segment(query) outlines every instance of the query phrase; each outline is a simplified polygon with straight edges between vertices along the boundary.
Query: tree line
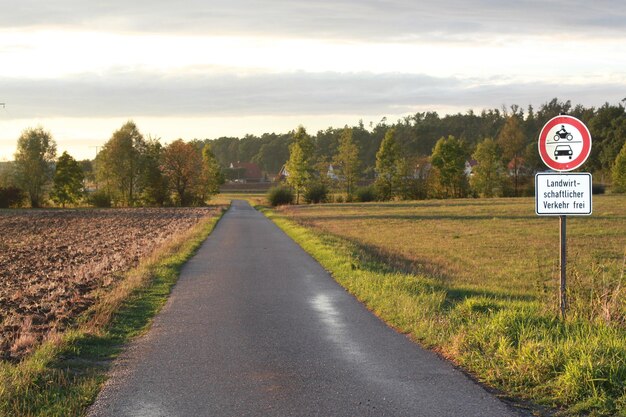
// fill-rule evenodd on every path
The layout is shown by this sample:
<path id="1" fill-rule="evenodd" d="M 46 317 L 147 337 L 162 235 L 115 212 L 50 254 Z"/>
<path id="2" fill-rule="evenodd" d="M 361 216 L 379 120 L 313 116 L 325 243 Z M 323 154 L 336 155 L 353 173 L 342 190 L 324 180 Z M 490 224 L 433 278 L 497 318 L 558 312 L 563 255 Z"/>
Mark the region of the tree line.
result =
<path id="1" fill-rule="evenodd" d="M 91 204 L 98 207 L 125 206 L 203 205 L 212 195 L 217 193 L 222 179 L 220 167 L 207 142 L 197 140 L 186 142 L 179 139 L 165 146 L 156 138 L 144 138 L 133 121 L 129 121 L 116 131 L 102 147 L 93 161 L 88 160 L 79 162 L 66 152 L 56 159 L 56 144 L 50 133 L 40 127 L 26 129 L 18 139 L 14 162 L 4 166 L 0 174 L 0 207 L 20 206 L 26 199 L 31 207 L 36 208 L 53 203 L 59 206 Z"/>
<path id="2" fill-rule="evenodd" d="M 537 151 L 537 139 L 543 123 L 560 114 L 568 114 L 580 119 L 589 127 L 593 140 L 592 153 L 583 168 L 593 173 L 596 183 L 612 185 L 613 191 L 625 190 L 626 99 L 617 105 L 607 104 L 597 108 L 562 102 L 555 98 L 536 109 L 529 105 L 526 110 L 516 105 L 476 113 L 471 111 L 441 117 L 435 112 L 416 113 L 391 123 L 384 118 L 380 122 L 326 129 L 311 135 L 302 127 L 286 133 L 185 141 L 178 140 L 164 147 L 158 139 L 142 136 L 132 121 L 114 133 L 93 161 L 77 161 L 65 154 L 56 159 L 56 146 L 50 134 L 39 128 L 26 130 L 18 140 L 18 150 L 11 166 L 0 166 L 0 205 L 11 205 L 25 196 L 34 208 L 51 201 L 58 205 L 75 204 L 87 198 L 79 184 L 92 184 L 95 190 L 90 190 L 88 202 L 95 205 L 199 205 L 218 189 L 232 162 L 255 162 L 270 176 L 279 172 L 283 166 L 292 174 L 287 179 L 298 201 L 305 192 L 321 193 L 326 189 L 339 188 L 349 200 L 359 191 L 377 199 L 406 199 L 475 196 L 510 196 L 533 195 L 533 173 L 545 170 Z M 336 181 L 330 181 L 327 172 L 331 163 L 336 170 Z M 374 183 L 370 190 L 358 190 L 364 183 Z"/>
<path id="3" fill-rule="evenodd" d="M 302 126 L 292 133 L 292 141 L 288 148 L 287 181 L 293 191 L 296 203 L 304 193 L 306 201 L 319 201 L 331 191 L 341 190 L 346 199 L 371 200 L 442 198 L 474 196 L 489 197 L 534 195 L 534 173 L 547 170 L 541 160 L 537 148 L 537 140 L 542 126 L 550 119 L 561 114 L 570 114 L 584 121 L 590 129 L 593 139 L 592 153 L 583 169 L 593 172 L 598 192 L 610 183 L 614 192 L 626 192 L 626 114 L 623 104 L 614 106 L 607 104 L 597 109 L 576 106 L 553 99 L 535 112 L 531 105 L 525 113 L 519 106 L 483 111 L 480 115 L 470 112 L 441 118 L 435 113 L 419 113 L 390 124 L 384 120 L 368 131 L 361 125 L 321 131 L 310 137 Z M 359 189 L 355 197 L 354 185 L 364 179 L 370 179 L 374 186 Z M 329 164 L 333 164 L 334 172 L 339 174 L 334 182 L 328 179 L 327 171 Z M 249 149 L 254 138 L 248 137 L 239 141 Z M 236 149 L 231 141 L 230 151 Z"/>
<path id="4" fill-rule="evenodd" d="M 451 136 L 463 141 L 471 156 L 477 145 L 486 138 L 497 140 L 502 136 L 506 122 L 513 116 L 518 120 L 518 126 L 508 126 L 516 131 L 510 143 L 500 138 L 501 152 L 518 155 L 517 163 L 522 162 L 531 169 L 541 165 L 535 148 L 541 127 L 550 119 L 562 113 L 579 118 L 588 126 L 593 138 L 592 153 L 584 168 L 597 176 L 599 182 L 606 183 L 611 182 L 611 169 L 626 137 L 626 114 L 623 102 L 616 105 L 606 104 L 598 108 L 574 105 L 569 101 L 562 102 L 555 98 L 536 109 L 532 105 L 524 109 L 517 105 L 499 109 L 486 109 L 479 113 L 471 111 L 441 117 L 435 112 L 422 112 L 407 116 L 392 123 L 385 118 L 377 123 L 371 123 L 367 126 L 361 121 L 352 127 L 354 141 L 358 147 L 364 177 L 373 179 L 375 175 L 376 154 L 387 131 L 394 127 L 396 131 L 396 140 L 403 156 L 415 159 L 430 157 L 439 138 Z M 289 146 L 293 143 L 296 130 L 282 134 L 268 133 L 259 136 L 249 135 L 242 137 L 222 137 L 210 141 L 212 149 L 221 166 L 226 167 L 233 161 L 255 162 L 266 172 L 274 174 L 278 172 L 289 157 Z M 344 128 L 330 128 L 312 133 L 314 160 L 331 162 L 338 149 Z"/>

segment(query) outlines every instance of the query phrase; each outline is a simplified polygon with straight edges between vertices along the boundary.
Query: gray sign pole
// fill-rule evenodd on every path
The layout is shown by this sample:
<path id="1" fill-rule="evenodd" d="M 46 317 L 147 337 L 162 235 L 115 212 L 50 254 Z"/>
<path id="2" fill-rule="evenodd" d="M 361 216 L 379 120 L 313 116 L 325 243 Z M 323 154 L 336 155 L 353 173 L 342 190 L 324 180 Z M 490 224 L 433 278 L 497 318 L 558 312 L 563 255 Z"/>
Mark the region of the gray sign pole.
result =
<path id="1" fill-rule="evenodd" d="M 560 223 L 560 310 L 562 318 L 565 319 L 566 315 L 567 302 L 566 283 L 566 266 L 567 262 L 566 257 L 566 215 L 559 215 Z"/>
<path id="2" fill-rule="evenodd" d="M 566 215 L 591 215 L 591 207 L 592 183 L 590 174 L 582 174 L 587 176 L 587 180 L 583 182 L 582 178 L 566 180 L 562 179 L 558 182 L 548 181 L 544 184 L 539 182 L 539 177 L 544 174 L 536 173 L 536 211 L 538 215 L 559 215 L 560 231 L 560 283 L 559 300 L 561 317 L 565 320 L 567 307 L 566 268 Z M 591 134 L 583 122 L 573 117 L 562 113 L 546 122 L 539 135 L 538 148 L 541 159 L 549 168 L 560 173 L 555 175 L 570 175 L 564 173 L 578 168 L 586 161 L 590 154 L 591 148 Z M 584 183 L 588 188 L 589 202 L 580 199 L 585 196 L 585 191 L 577 188 Z M 565 201 L 571 197 L 575 197 L 575 201 Z M 543 191 L 539 193 L 539 184 Z"/>

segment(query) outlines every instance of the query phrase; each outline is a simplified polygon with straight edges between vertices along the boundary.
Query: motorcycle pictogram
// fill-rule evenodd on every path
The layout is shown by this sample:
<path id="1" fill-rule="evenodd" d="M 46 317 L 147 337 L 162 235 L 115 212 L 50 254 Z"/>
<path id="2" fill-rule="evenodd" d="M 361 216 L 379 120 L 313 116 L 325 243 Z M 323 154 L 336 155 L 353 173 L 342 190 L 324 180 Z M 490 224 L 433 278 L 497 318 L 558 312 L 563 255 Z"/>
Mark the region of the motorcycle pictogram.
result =
<path id="1" fill-rule="evenodd" d="M 554 141 L 558 141 L 561 139 L 566 139 L 570 142 L 573 138 L 573 135 L 565 130 L 564 125 L 561 125 L 561 129 L 557 131 L 554 137 Z"/>

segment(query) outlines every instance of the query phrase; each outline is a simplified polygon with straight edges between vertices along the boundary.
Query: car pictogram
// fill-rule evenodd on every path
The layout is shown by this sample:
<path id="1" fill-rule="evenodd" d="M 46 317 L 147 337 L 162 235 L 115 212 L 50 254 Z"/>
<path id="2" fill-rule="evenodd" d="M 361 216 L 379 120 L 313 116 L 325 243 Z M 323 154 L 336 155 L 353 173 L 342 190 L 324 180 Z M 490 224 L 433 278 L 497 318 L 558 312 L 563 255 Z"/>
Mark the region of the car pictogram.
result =
<path id="1" fill-rule="evenodd" d="M 554 152 L 555 160 L 559 160 L 558 159 L 559 156 L 568 156 L 570 160 L 571 159 L 572 159 L 573 152 L 570 146 L 568 145 L 557 145 Z"/>

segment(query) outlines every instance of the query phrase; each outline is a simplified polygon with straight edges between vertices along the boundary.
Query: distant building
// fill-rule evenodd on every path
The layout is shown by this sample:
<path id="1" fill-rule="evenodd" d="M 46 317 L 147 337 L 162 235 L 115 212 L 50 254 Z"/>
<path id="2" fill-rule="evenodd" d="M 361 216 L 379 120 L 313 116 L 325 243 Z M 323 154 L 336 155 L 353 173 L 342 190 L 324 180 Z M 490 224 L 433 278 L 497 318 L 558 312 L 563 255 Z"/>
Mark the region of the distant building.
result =
<path id="1" fill-rule="evenodd" d="M 432 165 L 427 158 L 421 158 L 415 165 L 413 173 L 413 179 L 424 180 L 428 179 L 432 169 Z"/>
<path id="2" fill-rule="evenodd" d="M 514 157 L 507 165 L 508 173 L 510 177 L 517 177 L 527 175 L 531 173 L 529 169 L 526 166 L 526 160 L 522 157 Z"/>
<path id="3" fill-rule="evenodd" d="M 275 178 L 276 183 L 277 182 L 282 181 L 289 177 L 289 174 L 287 169 L 286 164 L 282 166 L 278 174 Z"/>
<path id="4" fill-rule="evenodd" d="M 334 181 L 338 181 L 340 178 L 338 174 L 337 173 L 337 169 L 339 168 L 340 171 L 340 167 L 336 167 L 335 167 L 331 164 L 330 163 L 326 174 L 328 178 Z"/>
<path id="5" fill-rule="evenodd" d="M 466 176 L 470 178 L 473 174 L 473 170 L 478 164 L 479 163 L 475 160 L 473 159 L 465 162 L 465 167 L 464 171 Z"/>
<path id="6" fill-rule="evenodd" d="M 264 178 L 262 172 L 260 168 L 257 164 L 249 162 L 239 162 L 229 164 L 229 169 L 233 171 L 232 179 L 230 177 L 230 181 L 246 183 L 251 182 L 261 182 Z"/>

